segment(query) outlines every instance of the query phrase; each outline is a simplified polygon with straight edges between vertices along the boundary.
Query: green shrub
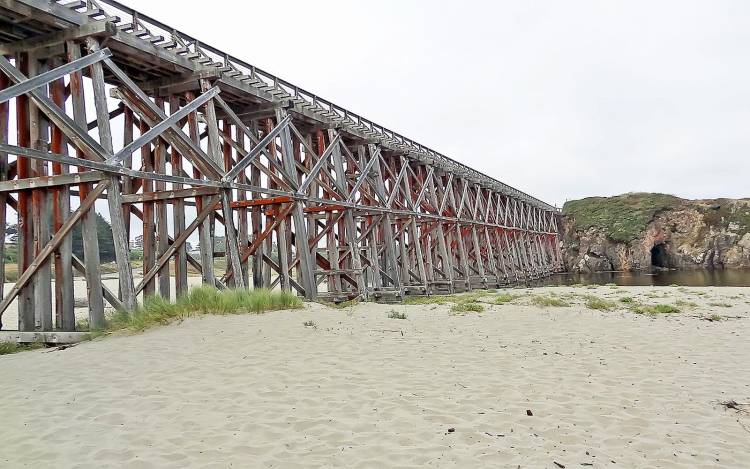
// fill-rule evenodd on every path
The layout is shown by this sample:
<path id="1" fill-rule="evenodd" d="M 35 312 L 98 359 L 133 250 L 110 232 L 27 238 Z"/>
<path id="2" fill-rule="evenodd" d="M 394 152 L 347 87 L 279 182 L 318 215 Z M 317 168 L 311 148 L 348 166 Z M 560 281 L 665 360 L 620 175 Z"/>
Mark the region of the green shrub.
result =
<path id="1" fill-rule="evenodd" d="M 16 342 L 6 341 L 0 341 L 0 355 L 10 354 L 15 353 L 19 351 L 19 346 Z"/>
<path id="2" fill-rule="evenodd" d="M 677 306 L 665 304 L 656 304 L 658 305 L 647 306 L 646 309 L 649 314 L 673 314 L 682 312 Z"/>
<path id="3" fill-rule="evenodd" d="M 463 303 L 459 303 L 455 304 L 451 307 L 451 312 L 480 312 L 484 311 L 484 307 L 480 304 L 472 302 L 467 302 Z"/>
<path id="4" fill-rule="evenodd" d="M 628 304 L 631 304 L 635 302 L 635 299 L 631 297 L 623 297 L 619 299 L 620 302 Z"/>
<path id="5" fill-rule="evenodd" d="M 19 343 L 11 341 L 0 341 L 0 355 L 3 355 L 16 353 L 29 350 L 32 350 L 45 347 L 44 343 Z"/>
<path id="6" fill-rule="evenodd" d="M 393 319 L 400 319 L 402 320 L 407 319 L 407 315 L 405 313 L 394 311 L 396 310 L 391 310 L 388 314 L 388 318 Z"/>
<path id="7" fill-rule="evenodd" d="M 616 309 L 617 307 L 616 303 L 612 301 L 592 296 L 588 296 L 585 304 L 587 308 L 596 310 L 609 311 Z"/>
<path id="8" fill-rule="evenodd" d="M 634 313 L 639 314 L 648 314 L 652 315 L 663 314 L 675 314 L 681 312 L 679 308 L 673 305 L 663 304 L 659 304 L 655 305 L 643 305 L 637 306 L 631 309 Z"/>
<path id="9" fill-rule="evenodd" d="M 678 198 L 670 195 L 650 193 L 630 193 L 612 197 L 593 197 L 566 202 L 563 208 L 563 214 L 573 220 L 574 230 L 585 230 L 591 227 L 596 227 L 604 230 L 605 235 L 615 242 L 628 242 L 634 239 L 644 232 L 647 225 L 659 211 L 678 206 L 682 201 Z"/>
<path id="10" fill-rule="evenodd" d="M 407 296 L 404 300 L 404 304 L 411 305 L 438 304 L 444 304 L 450 301 L 450 295 L 429 295 L 427 296 Z"/>
<path id="11" fill-rule="evenodd" d="M 517 299 L 520 298 L 520 295 L 514 295 L 505 293 L 497 296 L 492 300 L 493 303 L 498 305 L 505 304 L 512 302 Z"/>
<path id="12" fill-rule="evenodd" d="M 531 298 L 532 304 L 542 307 L 566 307 L 570 305 L 563 300 L 555 297 L 551 295 L 547 296 L 540 295 L 536 295 Z"/>

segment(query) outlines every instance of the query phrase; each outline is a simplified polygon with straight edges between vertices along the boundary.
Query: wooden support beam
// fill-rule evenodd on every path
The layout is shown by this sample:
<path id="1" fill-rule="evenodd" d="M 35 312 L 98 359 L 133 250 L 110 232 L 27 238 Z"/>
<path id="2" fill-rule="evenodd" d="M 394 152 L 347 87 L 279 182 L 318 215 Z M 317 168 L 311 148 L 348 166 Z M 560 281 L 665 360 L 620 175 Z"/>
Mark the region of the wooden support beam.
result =
<path id="1" fill-rule="evenodd" d="M 0 192 L 16 192 L 35 189 L 77 185 L 84 183 L 97 182 L 108 178 L 109 176 L 99 171 L 88 171 L 81 173 L 72 173 L 49 176 L 43 176 L 28 178 L 6 181 L 0 181 Z"/>
<path id="2" fill-rule="evenodd" d="M 47 35 L 39 36 L 0 45 L 0 54 L 5 55 L 10 55 L 22 52 L 28 52 L 37 49 L 63 44 L 67 41 L 78 40 L 92 36 L 99 37 L 111 37 L 117 33 L 117 28 L 115 24 L 110 21 L 104 20 L 88 22 L 80 26 L 63 29 Z"/>

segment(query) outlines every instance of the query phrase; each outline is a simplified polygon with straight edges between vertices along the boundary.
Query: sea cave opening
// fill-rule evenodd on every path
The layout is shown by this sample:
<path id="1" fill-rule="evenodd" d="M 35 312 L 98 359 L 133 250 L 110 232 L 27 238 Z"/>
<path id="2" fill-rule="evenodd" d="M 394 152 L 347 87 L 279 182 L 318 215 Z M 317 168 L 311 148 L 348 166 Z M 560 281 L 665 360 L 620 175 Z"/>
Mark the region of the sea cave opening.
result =
<path id="1" fill-rule="evenodd" d="M 661 243 L 654 245 L 651 249 L 651 264 L 653 267 L 664 268 L 669 268 L 670 266 L 668 253 L 665 244 Z"/>

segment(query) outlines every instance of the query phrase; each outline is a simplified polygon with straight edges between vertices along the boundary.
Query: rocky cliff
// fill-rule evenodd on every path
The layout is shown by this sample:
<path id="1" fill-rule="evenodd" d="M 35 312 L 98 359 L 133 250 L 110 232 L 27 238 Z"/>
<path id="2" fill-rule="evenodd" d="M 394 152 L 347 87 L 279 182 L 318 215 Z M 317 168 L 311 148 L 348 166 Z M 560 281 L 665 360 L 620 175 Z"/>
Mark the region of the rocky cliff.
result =
<path id="1" fill-rule="evenodd" d="M 731 268 L 750 267 L 750 199 L 687 200 L 664 194 L 631 193 L 607 198 L 595 197 L 567 202 L 563 207 L 562 248 L 565 264 L 569 271 L 586 272 L 616 270 L 647 270 L 655 268 L 693 269 L 698 268 Z"/>

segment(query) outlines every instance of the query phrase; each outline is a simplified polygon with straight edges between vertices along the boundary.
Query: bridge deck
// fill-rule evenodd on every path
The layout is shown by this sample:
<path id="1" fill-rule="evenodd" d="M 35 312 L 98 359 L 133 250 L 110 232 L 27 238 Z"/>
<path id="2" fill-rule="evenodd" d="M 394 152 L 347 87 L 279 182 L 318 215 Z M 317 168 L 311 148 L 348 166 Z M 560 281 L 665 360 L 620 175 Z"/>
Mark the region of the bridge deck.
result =
<path id="1" fill-rule="evenodd" d="M 114 1 L 81 1 L 4 0 L 0 2 L 0 94 L 0 231 L 6 235 L 16 212 L 18 219 L 18 280 L 0 304 L 0 312 L 17 303 L 20 331 L 72 330 L 74 326 L 73 270 L 87 278 L 90 324 L 102 323 L 105 301 L 116 308 L 131 308 L 140 294 L 182 294 L 187 287 L 188 266 L 201 274 L 203 282 L 223 287 L 282 287 L 312 299 L 325 295 L 335 300 L 358 297 L 399 298 L 404 294 L 462 290 L 506 284 L 541 277 L 561 268 L 557 240 L 557 209 L 539 200 Z M 106 199 L 114 239 L 113 254 L 101 249 L 95 214 L 97 199 Z M 110 291 L 101 282 L 100 257 L 114 256 L 119 280 L 118 291 Z M 142 231 L 142 273 L 132 272 L 130 238 Z M 186 243 L 197 232 L 199 251 L 188 253 Z M 71 231 L 81 225 L 81 246 L 73 246 Z"/>

